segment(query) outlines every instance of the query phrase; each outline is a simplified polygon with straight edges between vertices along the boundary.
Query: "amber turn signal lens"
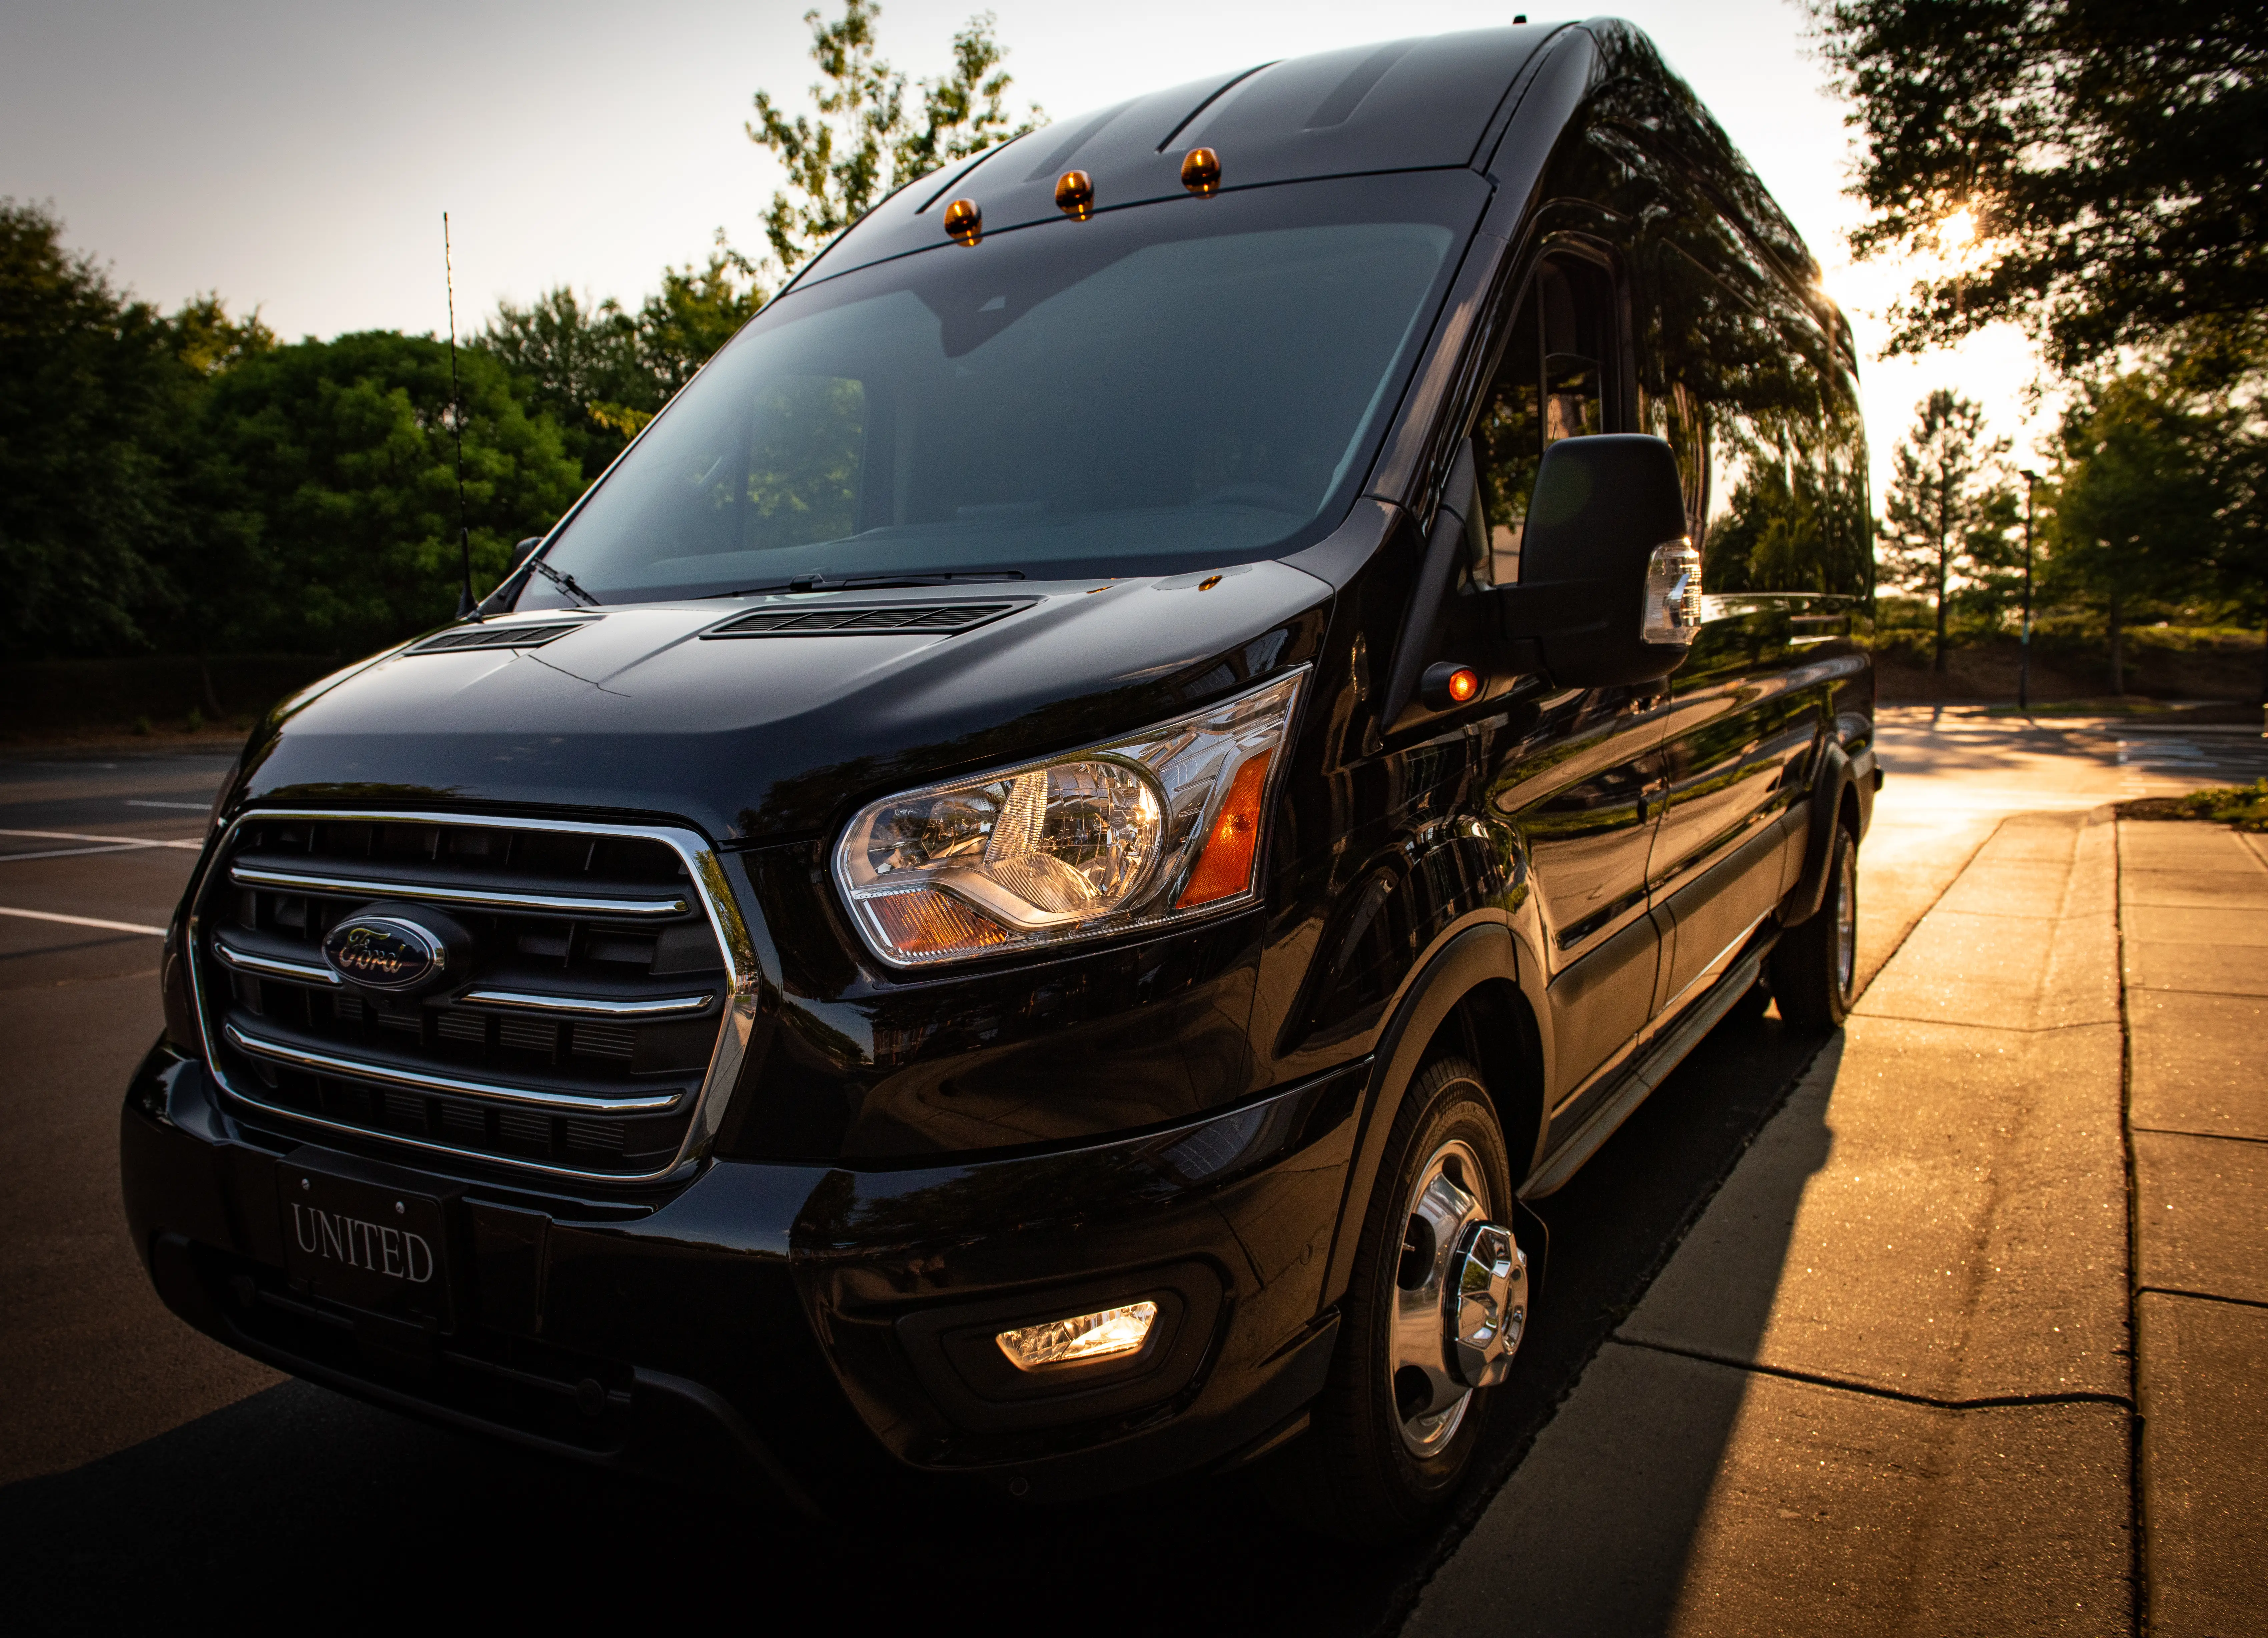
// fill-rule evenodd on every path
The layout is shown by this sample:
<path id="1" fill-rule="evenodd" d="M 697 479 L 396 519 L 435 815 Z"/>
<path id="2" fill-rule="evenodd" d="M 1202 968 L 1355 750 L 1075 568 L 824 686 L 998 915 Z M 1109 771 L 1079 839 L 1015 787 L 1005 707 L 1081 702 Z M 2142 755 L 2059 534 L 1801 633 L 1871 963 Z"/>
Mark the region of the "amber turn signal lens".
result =
<path id="1" fill-rule="evenodd" d="M 967 199 L 958 199 L 949 203 L 944 214 L 943 224 L 946 233 L 957 243 L 966 246 L 975 246 L 982 237 L 982 211 L 974 201 Z"/>
<path id="2" fill-rule="evenodd" d="M 1484 679 L 1477 669 L 1454 662 L 1444 661 L 1428 666 L 1420 680 L 1419 700 L 1427 710 L 1440 711 L 1472 701 L 1483 693 Z"/>
<path id="3" fill-rule="evenodd" d="M 1054 196 L 1057 206 L 1064 214 L 1074 220 L 1085 221 L 1092 215 L 1094 195 L 1091 178 L 1083 171 L 1073 170 L 1064 173 L 1057 182 Z"/>
<path id="4" fill-rule="evenodd" d="M 1175 907 L 1190 908 L 1241 893 L 1249 885 L 1256 854 L 1267 771 L 1273 751 L 1253 756 L 1238 769 L 1226 799 L 1212 824 L 1203 852 Z"/>
<path id="5" fill-rule="evenodd" d="M 1199 196 L 1208 196 L 1217 192 L 1220 185 L 1221 167 L 1219 157 L 1211 148 L 1201 147 L 1191 150 L 1186 154 L 1181 168 L 1181 182 L 1190 194 Z"/>
<path id="6" fill-rule="evenodd" d="M 928 888 L 909 892 L 890 893 L 865 902 L 892 946 L 912 955 L 932 956 L 975 952 L 1012 942 L 1012 934 L 951 895 Z"/>

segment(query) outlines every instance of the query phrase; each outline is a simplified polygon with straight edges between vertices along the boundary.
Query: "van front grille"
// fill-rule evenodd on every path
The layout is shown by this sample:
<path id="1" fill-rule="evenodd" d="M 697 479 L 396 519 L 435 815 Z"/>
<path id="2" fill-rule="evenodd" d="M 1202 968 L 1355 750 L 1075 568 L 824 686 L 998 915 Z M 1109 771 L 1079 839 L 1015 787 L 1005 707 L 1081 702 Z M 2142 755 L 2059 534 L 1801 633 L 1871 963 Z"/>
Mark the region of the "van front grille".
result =
<path id="1" fill-rule="evenodd" d="M 267 1114 L 384 1144 L 434 1150 L 569 1176 L 628 1180 L 666 1173 L 688 1150 L 734 1013 L 737 971 L 718 934 L 739 921 L 696 874 L 703 845 L 688 833 L 490 819 L 341 813 L 254 814 L 235 825 L 209 874 L 195 919 L 199 996 L 210 1049 L 226 1091 Z M 427 994 L 392 995 L 343 979 L 324 955 L 324 940 L 343 918 L 392 910 L 461 929 L 470 951 Z"/>

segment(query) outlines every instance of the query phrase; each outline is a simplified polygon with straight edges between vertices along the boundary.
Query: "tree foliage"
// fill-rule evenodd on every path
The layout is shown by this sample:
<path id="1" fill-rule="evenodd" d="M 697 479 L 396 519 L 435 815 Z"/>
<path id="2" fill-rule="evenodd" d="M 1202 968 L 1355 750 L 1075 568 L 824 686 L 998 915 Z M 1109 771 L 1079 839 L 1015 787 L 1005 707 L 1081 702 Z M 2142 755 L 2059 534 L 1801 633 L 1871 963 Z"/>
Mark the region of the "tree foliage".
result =
<path id="1" fill-rule="evenodd" d="M 10 654 L 34 655 L 144 647 L 180 612 L 180 587 L 168 569 L 195 540 L 195 516 L 181 495 L 180 473 L 193 458 L 195 408 L 210 381 L 275 343 L 257 317 L 234 320 L 215 296 L 198 296 L 170 317 L 116 290 L 91 258 L 63 248 L 61 222 L 47 208 L 0 199 L 0 572 L 9 590 L 0 623 Z"/>
<path id="2" fill-rule="evenodd" d="M 184 597 L 216 643 L 261 648 L 290 633 L 300 647 L 327 653 L 364 651 L 447 619 L 455 606 L 458 555 L 450 374 L 446 343 L 431 337 L 372 332 L 273 349 L 218 378 L 203 402 L 195 496 L 204 522 L 198 550 L 178 566 Z M 476 349 L 460 355 L 465 497 L 476 586 L 501 578 L 512 541 L 546 529 L 582 488 L 581 474 L 549 416 L 529 415 L 503 364 Z"/>
<path id="3" fill-rule="evenodd" d="M 2058 368 L 2073 371 L 2129 347 L 2151 348 L 2172 330 L 2251 329 L 2268 308 L 2268 11 L 2192 0 L 2138 5 L 2115 0 L 1808 0 L 1819 42 L 1854 108 L 1849 121 L 1863 134 L 1853 189 L 1874 215 L 1852 238 L 1859 254 L 1931 254 L 1943 248 L 1942 224 L 1962 210 L 1975 224 L 1977 251 L 1962 264 L 1918 283 L 1895 311 L 1894 351 L 1924 351 L 2000 320 L 2023 325 Z"/>
<path id="4" fill-rule="evenodd" d="M 513 373 L 531 408 L 551 416 L 586 479 L 594 478 L 699 367 L 759 311 L 769 297 L 751 261 L 722 243 L 702 266 L 665 267 L 659 289 L 632 314 L 612 297 L 595 302 L 565 286 L 556 287 L 524 308 L 504 301 L 475 343 Z"/>
<path id="5" fill-rule="evenodd" d="M 909 80 L 879 54 L 875 26 L 882 9 L 872 0 L 846 0 L 843 15 L 830 23 L 816 10 L 805 14 L 821 79 L 809 88 L 815 113 L 788 118 L 767 91 L 754 95 L 757 119 L 746 125 L 749 138 L 776 154 L 786 170 L 789 187 L 775 194 L 764 217 L 767 238 L 781 266 L 792 271 L 843 229 L 909 180 L 1037 128 L 1046 117 L 1035 105 L 1015 124 L 1005 101 L 1012 77 L 1000 66 L 1006 55 L 993 33 L 997 20 L 990 12 L 975 16 L 953 40 L 953 70 L 943 77 L 918 81 L 919 111 L 911 107 Z"/>
<path id="6" fill-rule="evenodd" d="M 2070 407 L 2059 430 L 2050 569 L 2051 589 L 2069 599 L 2094 604 L 2105 613 L 2114 692 L 2124 692 L 2124 632 L 2135 613 L 2147 606 L 2219 600 L 2242 619 L 2267 615 L 2262 588 L 2268 567 L 2260 510 L 2268 494 L 2268 449 L 2251 408 L 2224 387 L 2201 386 L 2186 373 L 2137 371 L 2094 385 Z"/>
<path id="7" fill-rule="evenodd" d="M 1935 615 L 1933 667 L 1945 671 L 1949 600 L 1965 578 L 1975 582 L 2006 562 L 2007 529 L 2015 518 L 2014 496 L 1999 466 L 2009 449 L 2008 440 L 1988 436 L 1982 406 L 1948 389 L 1938 389 L 1918 405 L 1913 428 L 1895 451 L 1881 539 L 1882 577 L 1903 589 L 1920 591 L 1931 598 Z"/>

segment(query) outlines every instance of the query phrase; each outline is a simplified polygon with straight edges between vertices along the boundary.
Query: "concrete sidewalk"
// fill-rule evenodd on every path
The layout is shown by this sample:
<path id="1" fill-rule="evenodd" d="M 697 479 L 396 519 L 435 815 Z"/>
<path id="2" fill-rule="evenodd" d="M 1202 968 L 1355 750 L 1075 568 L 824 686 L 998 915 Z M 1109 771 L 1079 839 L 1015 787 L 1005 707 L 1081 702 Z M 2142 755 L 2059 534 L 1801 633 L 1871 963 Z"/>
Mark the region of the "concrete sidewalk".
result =
<path id="1" fill-rule="evenodd" d="M 1872 982 L 1844 1033 L 1830 1043 L 1420 1601 L 1406 1629 L 1414 1634 L 2129 1632 L 2134 1620 L 2133 1412 L 2116 825 L 2102 809 L 2001 819 Z M 2169 1347 L 2219 1355 L 2242 1343 L 2227 1326 L 2161 1326 Z M 2228 1266 L 2198 1233 L 2181 1267 Z M 2246 1187 L 2226 1157 L 2209 1164 L 2232 1199 Z"/>
<path id="2" fill-rule="evenodd" d="M 2133 1163 L 2144 1596 L 2153 1638 L 2224 1638 L 2268 1632 L 2268 1402 L 2261 1362 L 2268 1356 L 2268 839 L 2195 823 L 2123 822 L 2119 826 L 2120 902 L 2130 1050 L 2129 1118 Z"/>

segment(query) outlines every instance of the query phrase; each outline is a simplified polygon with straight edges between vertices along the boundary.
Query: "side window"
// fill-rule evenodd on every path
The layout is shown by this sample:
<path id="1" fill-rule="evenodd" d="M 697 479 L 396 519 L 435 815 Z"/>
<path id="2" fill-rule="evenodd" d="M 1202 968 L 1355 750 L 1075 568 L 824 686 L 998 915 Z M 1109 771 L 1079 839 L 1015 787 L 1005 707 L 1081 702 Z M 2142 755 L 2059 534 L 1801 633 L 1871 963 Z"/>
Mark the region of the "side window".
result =
<path id="1" fill-rule="evenodd" d="M 1712 592 L 1828 592 L 1864 595 L 1870 583 L 1863 443 L 1847 344 L 1828 322 L 1835 317 L 1740 224 L 1696 190 L 1688 190 L 1675 206 L 1650 213 L 1659 237 L 1640 252 L 1650 290 L 1638 363 L 1645 429 L 1670 441 L 1685 481 L 1690 533 L 1703 556 L 1705 586 Z M 1661 177 L 1683 187 L 1680 173 L 1665 165 Z"/>
<path id="2" fill-rule="evenodd" d="M 1471 571 L 1476 583 L 1498 585 L 1517 583 L 1525 520 L 1543 450 L 1557 439 L 1609 431 L 1613 426 L 1617 309 L 1613 281 L 1603 268 L 1576 256 L 1557 255 L 1543 260 L 1520 297 L 1499 362 L 1473 430 L 1487 535 L 1484 550 L 1476 544 Z"/>

